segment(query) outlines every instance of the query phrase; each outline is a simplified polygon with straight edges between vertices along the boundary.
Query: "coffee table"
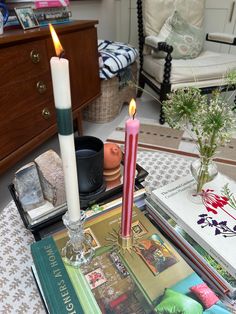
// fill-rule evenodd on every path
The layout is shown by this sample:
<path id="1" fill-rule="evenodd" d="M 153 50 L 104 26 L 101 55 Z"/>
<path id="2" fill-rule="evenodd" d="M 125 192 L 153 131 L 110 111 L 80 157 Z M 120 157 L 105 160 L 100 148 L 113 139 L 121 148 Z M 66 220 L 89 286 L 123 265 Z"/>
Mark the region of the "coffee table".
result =
<path id="1" fill-rule="evenodd" d="M 32 233 L 25 228 L 15 205 L 12 200 L 5 209 L 0 213 L 0 233 L 1 237 L 0 244 L 0 273 L 1 277 L 0 282 L 1 286 L 0 303 L 0 312 L 7 313 L 15 313 L 19 312 L 30 313 L 46 313 L 39 293 L 31 271 L 32 259 L 30 251 L 30 245 L 34 240 Z M 190 164 L 194 158 L 162 151 L 139 150 L 137 158 L 137 162 L 150 173 L 143 184 L 146 187 L 147 191 L 164 185 L 188 174 Z M 227 165 L 223 165 L 223 170 L 228 171 L 232 175 L 235 171 L 235 166 Z"/>

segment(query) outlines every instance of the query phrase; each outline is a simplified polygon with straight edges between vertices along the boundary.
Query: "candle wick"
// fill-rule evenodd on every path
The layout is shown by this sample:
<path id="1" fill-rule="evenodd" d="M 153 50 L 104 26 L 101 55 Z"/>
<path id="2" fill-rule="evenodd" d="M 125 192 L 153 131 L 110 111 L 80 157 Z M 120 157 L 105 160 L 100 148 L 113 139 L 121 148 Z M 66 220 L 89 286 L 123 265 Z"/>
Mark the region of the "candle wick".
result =
<path id="1" fill-rule="evenodd" d="M 134 120 L 136 113 L 136 108 L 133 115 L 133 120 Z"/>
<path id="2" fill-rule="evenodd" d="M 59 55 L 59 59 L 65 57 L 65 52 L 66 51 L 62 50 Z"/>

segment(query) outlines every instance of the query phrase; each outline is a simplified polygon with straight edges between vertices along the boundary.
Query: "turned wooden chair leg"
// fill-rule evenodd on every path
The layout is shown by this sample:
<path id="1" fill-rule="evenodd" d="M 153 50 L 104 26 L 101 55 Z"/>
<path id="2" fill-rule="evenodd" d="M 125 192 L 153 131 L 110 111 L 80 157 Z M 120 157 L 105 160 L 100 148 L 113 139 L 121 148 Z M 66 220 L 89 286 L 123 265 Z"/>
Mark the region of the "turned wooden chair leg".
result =
<path id="1" fill-rule="evenodd" d="M 165 116 L 163 111 L 163 107 L 161 104 L 160 113 L 159 123 L 162 125 L 165 123 Z"/>

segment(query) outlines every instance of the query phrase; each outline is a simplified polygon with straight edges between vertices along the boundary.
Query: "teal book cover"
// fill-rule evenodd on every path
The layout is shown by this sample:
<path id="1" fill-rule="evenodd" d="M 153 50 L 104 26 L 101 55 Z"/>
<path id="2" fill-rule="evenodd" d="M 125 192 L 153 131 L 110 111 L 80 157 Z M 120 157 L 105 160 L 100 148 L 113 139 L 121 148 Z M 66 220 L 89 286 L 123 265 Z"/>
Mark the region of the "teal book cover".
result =
<path id="1" fill-rule="evenodd" d="M 48 308 L 50 313 L 54 314 L 63 313 L 84 313 L 84 312 L 76 294 L 67 272 L 56 245 L 52 237 L 49 237 L 42 240 L 31 245 L 31 251 L 33 258 L 34 263 L 41 286 L 44 293 L 44 297 Z"/>

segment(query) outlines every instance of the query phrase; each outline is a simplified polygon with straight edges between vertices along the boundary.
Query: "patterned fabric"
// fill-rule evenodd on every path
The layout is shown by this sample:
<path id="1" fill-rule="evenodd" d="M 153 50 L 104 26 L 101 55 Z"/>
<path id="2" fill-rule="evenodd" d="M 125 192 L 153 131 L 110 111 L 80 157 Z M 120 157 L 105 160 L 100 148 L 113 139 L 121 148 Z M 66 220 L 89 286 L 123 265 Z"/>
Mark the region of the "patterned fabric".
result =
<path id="1" fill-rule="evenodd" d="M 192 25 L 187 23 L 176 10 L 173 15 L 168 18 L 162 28 L 158 36 L 159 42 L 164 41 L 171 45 L 174 48 L 172 54 L 172 58 L 177 59 L 189 59 L 196 58 L 201 52 L 203 48 L 204 39 L 203 34 L 203 30 Z M 153 57 L 162 57 L 166 55 L 165 53 L 163 56 L 163 52 L 157 52 L 159 51 L 153 53 Z"/>
<path id="2" fill-rule="evenodd" d="M 201 283 L 203 284 L 199 284 L 190 288 L 191 292 L 193 292 L 197 297 L 203 304 L 207 309 L 219 301 L 219 299 L 215 294 L 206 284 L 207 283 Z"/>
<path id="3" fill-rule="evenodd" d="M 123 43 L 118 42 L 114 42 L 106 40 L 98 40 L 98 49 L 100 56 L 103 59 L 99 61 L 100 67 L 100 78 L 106 80 L 118 75 L 120 72 L 134 62 L 138 56 L 138 51 L 134 48 Z"/>
<path id="4" fill-rule="evenodd" d="M 25 313 L 40 314 L 45 312 L 40 296 L 31 271 L 32 259 L 30 251 L 30 245 L 34 240 L 33 236 L 30 231 L 25 228 L 13 201 L 0 213 L 0 314 Z"/>
<path id="5" fill-rule="evenodd" d="M 146 177 L 145 182 L 141 183 L 144 185 L 148 192 L 151 192 L 153 189 L 161 187 L 180 178 L 189 174 L 190 169 L 190 165 L 193 159 L 194 158 L 188 157 L 183 157 L 179 155 L 157 151 L 150 151 L 144 150 L 138 152 L 137 159 L 137 163 L 141 165 L 145 169 L 148 171 L 149 175 Z"/>

